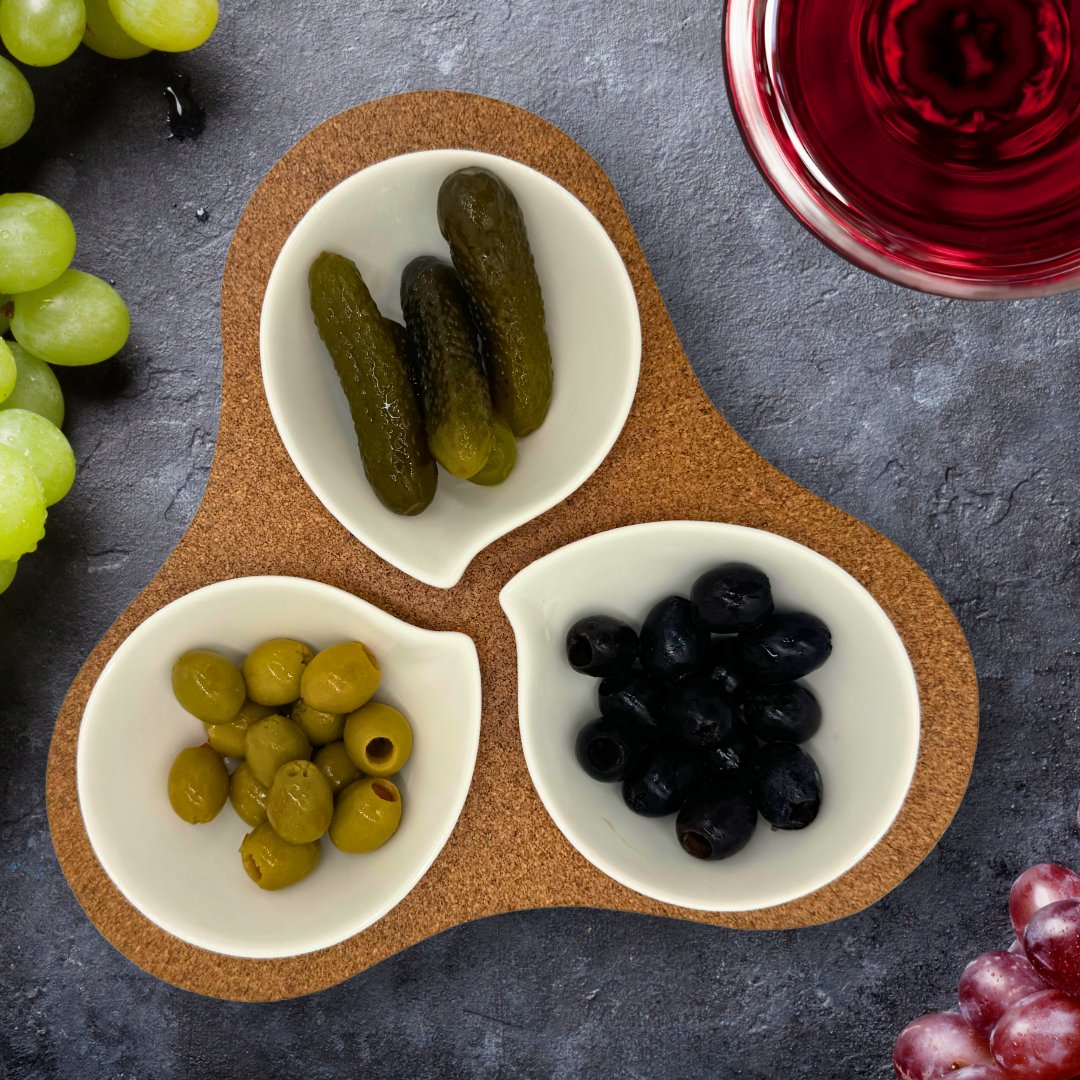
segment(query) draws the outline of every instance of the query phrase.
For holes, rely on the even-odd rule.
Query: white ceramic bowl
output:
[[[228,955],[259,958],[292,956],[335,945],[369,926],[397,904],[423,876],[453,831],[469,788],[478,746],[481,706],[479,666],[472,640],[463,634],[428,631],[406,624],[348,593],[314,581],[285,577],[248,577],[212,584],[174,601],[147,619],[122,643],[104,669],[88,701],[81,726],[77,757],[78,796],[89,839],[105,871],[130,902],[159,927],[194,945]],[[193,827],[178,818],[169,805],[166,780],[173,758],[182,748],[205,741],[204,726],[179,707],[171,693],[171,668],[178,655],[192,648],[215,648],[236,661],[260,641],[277,636],[296,637],[318,649],[343,640],[361,640],[372,648],[383,670],[377,698],[404,711],[415,731],[414,751],[396,781],[402,790],[404,811],[400,829],[384,847],[365,855],[344,855],[324,838],[321,863],[308,878],[279,892],[261,892],[246,875],[237,850],[248,828],[227,803],[213,822]]]
[[[775,534],[738,526],[703,522],[663,522],[623,528],[589,537],[549,554],[523,570],[504,587],[500,599],[517,636],[520,734],[533,783],[552,818],[571,843],[598,868],[628,887],[663,902],[706,911],[743,911],[779,905],[823,887],[859,862],[886,832],[901,807],[913,776],[919,741],[919,702],[914,674],[901,639],[878,604],[850,575],[816,552]],[[762,821],[746,849],[723,862],[699,862],[683,852],[675,837],[674,818],[646,819],[633,814],[624,804],[619,785],[592,781],[575,762],[574,743],[578,728],[598,714],[596,680],[573,672],[565,658],[565,634],[575,620],[592,613],[610,613],[638,626],[654,602],[673,593],[686,595],[698,574],[726,560],[751,563],[769,574],[778,608],[807,610],[824,619],[834,635],[831,659],[805,680],[823,704],[822,729],[806,746],[820,766],[825,792],[819,818],[802,832],[773,831]]]
[[[285,243],[270,277],[262,310],[260,343],[263,375],[269,405],[283,443],[302,476],[323,504],[353,535],[387,561],[429,585],[446,588],[455,585],[475,555],[494,540],[562,501],[594,472],[619,436],[633,399],[639,374],[641,339],[636,297],[621,258],[601,225],[577,199],[549,178],[513,160],[467,150],[432,150],[392,158],[363,170],[334,188],[311,208]],[[412,258],[427,253],[450,258],[436,220],[436,195],[445,176],[470,164],[492,169],[510,186],[522,207],[543,292],[554,367],[554,395],[545,425],[520,443],[517,469],[503,485],[486,489],[440,472],[438,493],[430,507],[418,517],[401,517],[382,507],[364,477],[347,404],[309,310],[308,271],[317,254],[329,249],[353,259],[385,316],[401,319],[399,286],[401,271]]]

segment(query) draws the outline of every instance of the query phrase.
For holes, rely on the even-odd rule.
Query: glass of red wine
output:
[[[1046,295],[1080,287],[1080,62],[1080,0],[727,0],[725,19],[726,75],[734,114],[754,160],[789,209],[820,238],[855,264],[901,284],[949,296],[984,299]]]

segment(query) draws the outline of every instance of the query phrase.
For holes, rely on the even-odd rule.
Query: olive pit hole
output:
[[[594,738],[589,744],[586,751],[589,762],[597,771],[605,773],[614,769],[622,763],[623,757],[623,749],[617,741],[607,737]]]
[[[711,847],[706,838],[699,833],[691,831],[687,831],[680,836],[681,845],[688,854],[700,859],[707,859],[711,853]]]
[[[369,741],[365,749],[366,755],[370,761],[379,762],[389,759],[393,753],[394,749],[394,745],[390,739],[383,737],[377,737]]]
[[[243,856],[243,861],[244,865],[250,877],[256,882],[260,881],[262,875],[261,870],[255,858],[250,853]]]
[[[388,802],[395,802],[395,793],[389,786],[377,782],[372,785],[373,792],[381,799]]]
[[[576,668],[586,667],[590,662],[592,658],[592,649],[588,641],[583,637],[577,637],[570,644],[568,650],[568,657],[572,666]]]

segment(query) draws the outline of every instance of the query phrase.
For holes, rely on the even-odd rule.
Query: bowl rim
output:
[[[183,593],[148,616],[122,640],[97,677],[83,708],[76,749],[76,793],[83,824],[93,855],[112,884],[137,911],[163,931],[185,943],[216,954],[247,959],[281,959],[304,955],[340,944],[369,928],[388,914],[419,884],[444,849],[459,821],[472,784],[479,747],[482,709],[481,673],[474,640],[462,631],[426,629],[407,622],[345,590],[314,579],[285,575],[251,575],[219,580]],[[93,837],[97,828],[100,837],[105,834],[94,809],[95,799],[86,800],[87,768],[85,759],[95,723],[87,725],[99,687],[122,671],[131,656],[137,656],[140,643],[167,614],[196,596],[211,594],[220,601],[253,589],[282,586],[309,591],[314,598],[333,596],[342,598],[364,618],[394,628],[391,632],[428,636],[456,640],[464,655],[466,644],[470,659],[467,683],[468,700],[465,714],[471,719],[467,729],[461,733],[468,764],[455,786],[454,799],[445,805],[454,812],[439,815],[440,822],[422,860],[402,876],[403,887],[392,890],[386,899],[346,929],[312,937],[302,949],[246,948],[233,950],[181,934],[141,901],[140,893],[122,873],[119,878]]]
[[[635,892],[658,901],[691,910],[718,912],[741,912],[773,908],[801,899],[830,885],[859,864],[888,834],[909,796],[916,770],[922,738],[922,706],[916,675],[902,637],[873,595],[842,566],[810,547],[775,532],[737,524],[693,519],[679,519],[632,524],[589,535],[552,551],[523,568],[500,590],[499,601],[516,635],[518,663],[518,721],[523,752],[533,786],[551,819],[570,844],[598,870]],[[618,545],[626,535],[681,530],[688,528],[769,538],[769,542],[797,551],[801,557],[832,574],[868,607],[880,624],[890,644],[898,648],[904,663],[900,668],[913,708],[914,737],[910,750],[906,781],[893,809],[855,853],[827,875],[768,903],[702,905],[688,900],[674,885],[657,884],[609,863],[578,831],[573,816],[563,813],[552,785],[539,765],[537,748],[542,737],[542,725],[526,723],[525,690],[536,678],[531,659],[534,650],[522,647],[524,626],[515,611],[514,596],[544,564],[562,559],[575,549]]]
[[[639,385],[642,349],[641,317],[635,289],[623,256],[593,211],[571,191],[539,170],[516,159],[466,147],[442,147],[394,155],[360,169],[319,197],[292,229],[278,253],[269,276],[260,309],[259,346],[263,389],[276,429],[292,463],[323,507],[357,540],[387,562],[425,584],[447,590],[457,585],[473,560],[492,543],[565,501],[570,495],[589,480],[610,453],[625,427]],[[279,384],[275,367],[268,359],[274,352],[267,311],[285,271],[281,270],[305,225],[313,218],[328,212],[326,207],[361,178],[384,169],[399,168],[405,160],[464,155],[494,170],[505,166],[530,172],[543,188],[571,202],[581,214],[584,231],[594,237],[597,247],[611,257],[614,280],[628,305],[630,346],[628,351],[627,376],[619,385],[613,420],[609,430],[588,454],[582,456],[580,468],[553,487],[549,495],[533,503],[531,507],[497,518],[447,560],[440,570],[428,570],[396,557],[393,551],[376,537],[362,535],[363,527],[354,511],[334,499],[319,478],[319,466],[313,466],[299,446],[288,421],[288,396]],[[379,512],[392,513],[379,505]]]
[[[727,95],[736,126],[755,166],[783,205],[815,238],[857,267],[894,284],[945,297],[968,300],[1009,300],[1054,296],[1080,287],[1080,254],[1073,259],[1072,269],[1060,269],[1048,275],[1037,267],[990,279],[976,274],[949,274],[891,256],[865,238],[854,226],[845,226],[826,209],[820,197],[812,190],[779,145],[758,93],[753,43],[755,18],[768,0],[726,0],[723,21],[724,72]]]

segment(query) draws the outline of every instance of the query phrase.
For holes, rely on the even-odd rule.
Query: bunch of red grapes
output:
[[[966,967],[958,986],[959,1012],[934,1013],[916,1020],[901,1033],[894,1047],[894,1070],[902,1080],[1080,1080],[1080,875],[1056,864],[1039,864],[1021,874],[1010,891],[1009,909],[1016,940],[1008,951],[982,953]]]

